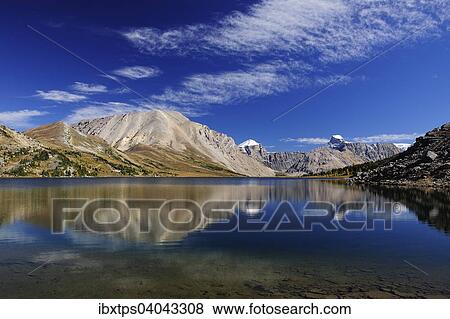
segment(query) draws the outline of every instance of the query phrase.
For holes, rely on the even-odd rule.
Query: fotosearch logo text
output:
[[[156,229],[162,229],[169,232],[188,232],[200,229],[204,232],[289,232],[312,231],[316,226],[328,231],[370,231],[380,226],[385,230],[391,230],[393,225],[392,220],[394,216],[401,213],[401,205],[397,203],[385,202],[377,205],[373,202],[348,202],[337,204],[321,201],[310,201],[301,205],[285,201],[275,204],[264,201],[208,201],[201,204],[191,200],[180,199],[170,200],[126,199],[107,199],[103,198],[94,200],[82,199],[53,199],[52,212],[52,233],[57,234],[63,234],[67,225],[71,223],[80,226],[85,230],[97,233],[112,234],[126,231],[128,227],[133,227],[133,231],[148,233]]]

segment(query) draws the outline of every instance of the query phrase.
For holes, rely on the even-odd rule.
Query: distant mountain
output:
[[[361,163],[367,162],[376,161],[388,158],[403,151],[404,146],[400,147],[395,144],[391,143],[373,143],[375,144],[363,143],[348,142],[340,135],[333,135],[328,143],[328,147],[334,150],[337,150],[343,153],[349,152],[357,157],[356,161]]]
[[[83,121],[73,127],[84,134],[96,136],[105,140],[112,146],[123,152],[134,152],[138,149],[141,154],[153,150],[166,151],[170,154],[174,153],[181,157],[186,156],[205,161],[205,166],[212,162],[221,167],[239,174],[249,176],[273,176],[274,172],[256,160],[244,155],[231,137],[215,131],[204,125],[191,121],[179,112],[155,110],[148,112],[141,112],[119,115],[98,119]]]
[[[242,153],[255,159],[261,162],[264,162],[265,158],[267,157],[268,153],[266,150],[263,146],[263,145],[252,139],[250,139],[238,145],[239,148]]]
[[[305,158],[306,154],[301,152],[268,152],[263,146],[263,145],[251,139],[244,142],[239,145],[241,152],[259,161],[268,167],[276,171],[284,173],[294,165],[300,161],[301,159]]]
[[[241,150],[247,155],[260,161],[269,167],[281,173],[292,175],[298,175],[315,174],[339,168],[388,158],[401,152],[401,149],[393,144],[378,144],[352,143],[348,142],[340,135],[333,135],[327,145],[323,147],[317,148],[309,152],[279,152],[269,153],[260,143],[256,143],[245,141],[241,146]]]
[[[269,176],[282,175],[299,176],[319,173],[338,168],[385,159],[400,153],[401,149],[393,144],[378,144],[348,143],[341,135],[333,135],[328,145],[308,152],[269,152],[258,142],[251,139],[237,145],[231,137],[215,131],[204,125],[191,121],[180,113],[176,112],[155,110],[156,111],[132,113],[82,121],[72,126],[59,122],[32,129],[22,134],[3,126],[0,127],[0,176],[256,176]]]
[[[425,136],[419,137],[413,145],[405,151],[385,161],[380,162],[377,166],[366,171],[360,172],[354,180],[358,182],[380,184],[409,184],[429,186],[437,185],[442,186],[450,186],[450,122],[441,127],[428,132]]]
[[[412,146],[412,144],[406,143],[394,143],[395,146],[403,151],[405,151]]]
[[[347,143],[344,138],[340,135],[332,135],[332,136],[329,142],[329,146],[334,149],[338,149],[340,150],[344,148]]]
[[[238,145],[240,147],[238,148],[245,149],[247,147],[249,147],[261,145],[261,144],[252,139],[249,139]]]

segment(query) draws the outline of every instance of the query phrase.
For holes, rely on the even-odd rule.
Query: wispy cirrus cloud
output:
[[[366,143],[370,144],[377,143],[390,143],[409,142],[413,142],[415,139],[424,134],[411,133],[413,134],[383,134],[364,137],[356,137],[348,139],[348,141],[356,143]],[[318,137],[300,137],[296,138],[285,138],[280,140],[283,142],[292,142],[297,143],[301,145],[322,145],[327,144],[330,140],[330,138]]]
[[[131,92],[130,89],[124,87],[120,87],[118,88],[117,88],[111,91],[111,93],[116,94],[122,95],[123,94],[127,94]]]
[[[298,62],[286,60],[286,61],[275,60],[268,63],[264,63],[248,66],[238,70],[215,73],[208,73],[196,74],[186,77],[179,86],[167,88],[162,94],[150,96],[150,99],[160,103],[164,103],[173,104],[181,106],[198,106],[231,104],[229,103],[240,102],[253,98],[282,93],[299,86],[308,87],[329,84],[339,76],[343,83],[349,82],[349,78],[344,76],[330,75],[322,74],[317,71],[315,75],[310,75],[312,66]]]
[[[154,67],[142,66],[127,66],[129,67],[124,67],[113,71],[112,73],[118,76],[119,76],[134,80],[148,78],[153,78],[158,76],[162,73],[159,68]]]
[[[426,1],[416,0],[367,1],[347,0],[264,0],[254,5],[250,6],[246,12],[235,12],[211,24],[197,24],[165,30],[153,28],[133,28],[120,32],[122,36],[142,51],[152,55],[175,54],[184,54],[194,51],[206,54],[225,55],[237,54],[252,57],[260,55],[268,55],[285,57],[285,53],[315,55],[315,60],[332,62],[367,56],[377,46],[396,41],[425,26],[423,33],[438,32],[439,25],[449,18],[449,1],[437,0]]]
[[[87,97],[83,95],[70,93],[70,92],[59,90],[55,90],[45,91],[37,90],[35,96],[45,100],[49,100],[57,102],[78,102],[86,99]]]
[[[242,65],[231,71],[211,74],[194,74],[187,77],[175,88],[169,88],[156,98],[169,102],[190,105],[194,103],[215,104],[232,103],[239,99],[274,94],[312,84],[307,79],[316,78],[313,82],[320,83],[317,72],[322,74],[324,82],[328,82],[333,75],[329,70],[331,65],[346,62],[356,62],[366,60],[381,50],[398,42],[406,37],[410,37],[409,41],[437,35],[443,32],[450,16],[450,2],[442,0],[427,1],[417,0],[375,0],[371,1],[343,0],[264,0],[248,7],[245,12],[234,12],[210,24],[195,24],[165,30],[148,27],[130,28],[119,33],[142,52],[152,55],[201,55],[233,58],[236,63]],[[283,68],[261,74],[258,69],[275,63],[282,59],[291,61]],[[302,70],[302,82],[295,68],[298,64],[312,66],[307,70]],[[261,76],[262,82],[261,88],[254,85],[256,76]],[[256,90],[247,94],[239,87]]]
[[[239,70],[222,72],[214,74],[196,74],[189,76],[176,88],[168,88],[160,95],[155,95],[150,97],[156,101],[167,103],[173,103],[181,105],[198,105],[225,104],[254,97],[264,96],[287,91],[293,84],[295,76],[297,82],[308,80],[301,76],[308,67],[297,65],[295,75],[284,63],[277,61],[271,63],[261,64]]]
[[[70,87],[74,90],[78,92],[87,93],[104,93],[108,92],[108,90],[106,86],[99,84],[93,84],[80,82],[76,82]]]
[[[356,137],[351,140],[355,142],[366,143],[390,143],[397,142],[414,141],[415,139],[424,134],[413,133],[411,134],[383,134],[365,137]]]
[[[11,127],[18,129],[23,129],[28,128],[32,125],[31,120],[36,117],[43,116],[49,113],[43,111],[35,110],[23,109],[25,110],[10,111],[4,112],[0,112],[0,123],[4,124]]]

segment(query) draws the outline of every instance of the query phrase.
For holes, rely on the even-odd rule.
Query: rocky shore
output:
[[[355,183],[383,185],[409,186],[422,187],[432,187],[441,188],[450,187],[450,122],[441,127],[428,132],[425,136],[419,137],[414,145],[404,152],[399,154],[384,162],[377,167],[366,171],[360,172],[351,181]]]

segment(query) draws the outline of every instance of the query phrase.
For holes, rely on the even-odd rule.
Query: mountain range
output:
[[[335,169],[368,162],[376,161],[391,157],[402,152],[402,149],[394,144],[388,143],[384,144],[380,143],[373,144],[359,143],[352,143],[345,141],[341,135],[333,135],[327,145],[322,147],[317,148],[309,152],[269,152],[259,143],[253,140],[246,141],[240,145],[241,151],[251,157],[256,159],[276,171],[283,174],[294,176],[298,176],[314,174],[326,172]]]
[[[82,121],[74,125],[59,122],[39,127],[20,133],[4,126],[0,126],[0,176],[178,176],[241,176],[268,177],[277,175],[300,176],[361,163],[385,159],[400,153],[402,149],[392,144],[370,144],[346,142],[340,135],[333,136],[327,145],[308,152],[269,152],[259,143],[253,140],[249,140],[239,145],[229,136],[211,129],[205,125],[191,121],[179,112],[171,111],[154,110],[147,112],[138,112]]]

